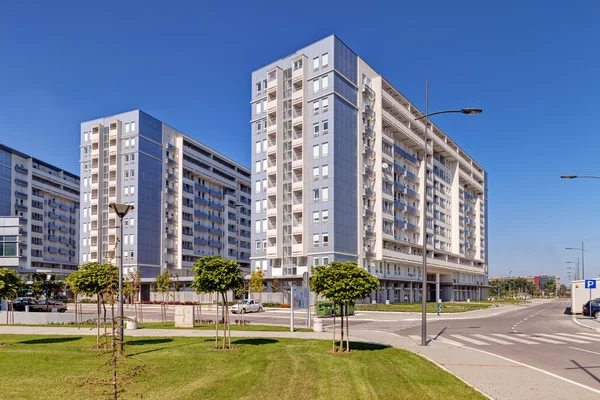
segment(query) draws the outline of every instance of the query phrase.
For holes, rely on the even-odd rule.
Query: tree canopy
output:
[[[2,268],[0,271],[0,299],[9,299],[17,296],[19,292],[23,287],[23,283],[19,275],[14,270],[6,268]]]
[[[91,262],[83,265],[76,271],[69,275],[66,279],[67,283],[73,292],[77,294],[81,293],[87,296],[102,295],[108,293],[115,293],[118,287],[118,267],[110,264],[102,264],[95,262]]]
[[[215,292],[224,293],[229,290],[237,291],[244,286],[244,277],[239,265],[236,261],[225,259],[219,256],[206,256],[197,260],[193,267],[195,274],[194,279],[191,285],[197,293],[211,293]]]
[[[260,268],[256,268],[255,270],[251,272],[249,289],[260,294],[264,289],[264,273]]]
[[[346,305],[355,300],[363,299],[371,295],[372,292],[378,289],[380,284],[378,279],[370,274],[364,269],[359,267],[356,262],[332,262],[331,264],[315,267],[309,282],[312,291],[336,303]]]

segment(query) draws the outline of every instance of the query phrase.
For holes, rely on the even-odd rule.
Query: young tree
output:
[[[230,330],[227,291],[237,291],[244,286],[244,277],[239,265],[236,261],[225,259],[220,256],[207,256],[198,259],[193,267],[195,274],[194,279],[191,285],[197,293],[211,293],[215,292],[220,293],[222,299],[224,310],[224,325],[223,350],[226,347],[227,333],[229,333],[229,340],[227,348],[231,348],[231,337]],[[217,317],[216,326],[217,333],[216,338],[216,346],[218,349],[218,319]]]
[[[379,280],[375,277],[369,274],[365,269],[358,267],[358,264],[354,262],[332,262],[331,264],[314,268],[309,282],[312,291],[318,294],[322,294],[326,298],[336,303],[341,305],[342,313],[342,320],[340,338],[340,349],[344,352],[344,314],[346,317],[346,328],[347,336],[346,351],[350,351],[349,335],[348,328],[348,304],[355,300],[363,299],[371,295],[371,293],[379,288],[380,284]]]
[[[23,287],[23,283],[19,275],[14,270],[6,268],[2,268],[0,271],[0,299],[11,299],[17,296],[19,292]]]
[[[271,284],[271,288],[273,293],[280,292],[281,289],[279,280],[278,279],[274,279]],[[283,302],[282,300],[281,302]]]
[[[161,304],[161,318],[164,323],[166,317],[166,313],[165,296],[166,296],[168,302],[168,297],[171,285],[172,285],[172,279],[167,269],[164,272],[156,277],[154,284],[154,290],[161,293],[163,300]]]
[[[264,289],[264,273],[260,268],[256,268],[255,270],[251,272],[250,283],[249,290],[256,292],[259,294],[259,302],[261,299],[261,294]]]
[[[173,282],[173,286],[174,290],[177,295],[177,301],[181,302],[181,299],[179,293],[184,286],[184,283],[180,281],[179,282],[179,278],[178,274],[175,274],[175,279]],[[175,299],[174,297],[174,301],[175,303]]]
[[[63,281],[59,280],[55,274],[48,275],[44,273],[33,273],[32,276],[33,283],[32,286],[32,291],[35,297],[38,299],[44,294],[47,300],[54,296],[58,296],[62,291],[65,285]],[[48,311],[49,307],[46,302],[46,308]]]

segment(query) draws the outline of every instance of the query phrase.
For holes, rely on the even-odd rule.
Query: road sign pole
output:
[[[294,291],[295,287],[292,285],[290,288],[290,332],[294,333]]]
[[[592,319],[592,288],[590,288],[590,296],[589,309],[590,319]]]

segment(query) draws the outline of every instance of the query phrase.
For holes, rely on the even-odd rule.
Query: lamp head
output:
[[[562,179],[574,179],[578,177],[575,175],[564,175],[559,177]]]
[[[482,113],[482,109],[474,108],[464,108],[460,110],[460,111],[465,114],[470,115],[478,114]]]
[[[130,205],[113,203],[110,203],[109,206],[119,217],[119,218],[123,218],[127,213],[134,209],[134,206]]]

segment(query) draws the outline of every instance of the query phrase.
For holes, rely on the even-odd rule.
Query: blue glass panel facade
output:
[[[161,161],[152,158],[138,151],[138,200],[136,209],[138,224],[138,242],[137,246],[138,250],[137,259],[139,264],[151,264],[160,265],[161,235],[160,229],[161,223],[161,214],[162,210],[161,197],[163,184],[162,175],[162,166]]]

